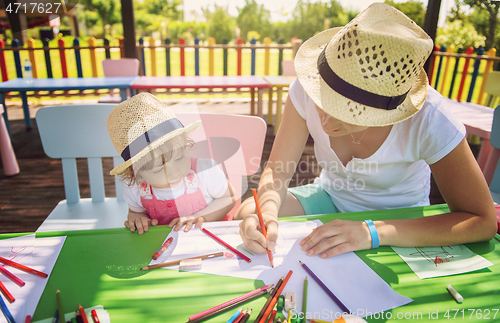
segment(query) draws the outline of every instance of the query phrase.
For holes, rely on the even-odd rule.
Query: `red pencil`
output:
[[[265,238],[267,238],[267,231],[264,222],[258,199],[257,193],[255,188],[252,189],[252,190],[256,207],[262,232]],[[272,252],[267,248],[266,247],[267,252],[272,268],[274,268]]]
[[[276,304],[278,298],[281,294],[291,276],[293,272],[291,269],[280,286],[279,289],[273,298],[267,309],[262,317],[259,322],[262,323],[266,322],[267,319],[269,315],[273,309],[275,304]]]
[[[43,278],[47,278],[49,276],[48,275],[44,273],[39,271],[23,265],[4,258],[2,257],[0,257],[0,262],[2,262],[8,265],[23,271],[39,276]]]
[[[86,313],[84,309],[81,305],[80,303],[79,305],[79,309],[78,309],[84,323],[89,323],[88,320]]]
[[[0,290],[5,296],[10,303],[13,303],[15,300],[15,298],[14,298],[3,284],[3,283],[0,282]]]
[[[20,279],[16,276],[14,275],[2,266],[0,266],[0,272],[2,273],[13,281],[21,287],[25,285],[25,282]]]
[[[31,323],[31,316],[29,315],[27,315],[25,319],[25,323]]]
[[[170,237],[154,254],[152,257],[153,260],[157,260],[160,255],[166,250],[173,240],[173,237]]]
[[[252,260],[240,252],[238,251],[227,243],[225,242],[217,236],[209,231],[203,227],[201,227],[201,230],[210,236],[218,242],[224,246],[229,249],[234,253],[236,254],[244,260],[248,262],[249,264],[251,261]]]
[[[91,311],[91,315],[94,322],[95,323],[100,323],[100,321],[97,315],[97,313],[95,309]]]

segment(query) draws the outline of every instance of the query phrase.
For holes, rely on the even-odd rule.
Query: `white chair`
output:
[[[65,192],[66,199],[59,203],[36,232],[118,228],[122,227],[128,212],[128,205],[123,199],[123,183],[115,181],[116,197],[105,197],[104,176],[111,176],[103,173],[102,157],[112,157],[114,166],[121,164],[123,160],[114,147],[109,137],[106,125],[107,117],[116,104],[92,104],[90,105],[65,105],[44,107],[38,110],[36,119],[44,151],[51,158],[61,158],[62,162]],[[202,125],[192,135],[193,139],[198,142],[190,154],[195,157],[208,157],[217,161],[225,172],[235,190],[234,194],[238,202],[226,218],[230,220],[240,202],[240,198],[246,191],[246,177],[258,172],[267,128],[262,118],[240,115],[218,114],[176,114],[184,125],[202,119]],[[76,158],[86,158],[88,162],[91,198],[81,198],[78,177]]]
[[[292,60],[284,60],[280,63],[282,64],[282,68],[283,76],[296,76],[296,74],[294,66],[294,59],[290,59]]]
[[[103,72],[105,77],[135,76],[139,75],[139,60],[135,58],[122,58],[120,59],[106,59],[102,61]],[[120,96],[115,94],[113,89],[109,89],[109,95],[103,97],[99,99],[98,103],[118,103],[122,101]],[[131,90],[127,89],[127,97],[130,98],[130,91]]]

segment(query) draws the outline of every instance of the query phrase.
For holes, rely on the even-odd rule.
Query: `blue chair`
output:
[[[500,105],[495,108],[491,133],[490,136],[490,142],[492,146],[492,150],[497,150],[490,153],[493,154],[500,155]],[[492,196],[495,203],[500,204],[500,160],[498,160],[493,177],[490,184],[490,191]],[[496,207],[497,212],[498,226],[498,232],[500,235],[500,205]]]

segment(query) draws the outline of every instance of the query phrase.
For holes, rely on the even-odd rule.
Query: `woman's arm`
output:
[[[298,162],[303,152],[309,133],[305,120],[299,115],[289,97],[286,101],[282,121],[275,139],[269,159],[259,181],[258,190],[258,197],[267,231],[267,242],[258,228],[260,227],[259,222],[254,210],[249,214],[244,214],[244,218],[240,225],[240,233],[243,240],[251,250],[258,252],[265,252],[266,246],[273,250],[278,236],[278,230],[277,217],[282,204],[286,197],[288,187],[290,180],[294,173]]]
[[[380,245],[407,247],[442,246],[491,240],[496,232],[496,214],[490,192],[482,173],[473,156],[465,139],[446,156],[431,166],[432,173],[442,195],[450,209],[449,213],[412,219],[407,219],[380,221],[374,221],[380,240]],[[316,229],[300,242],[302,247],[311,257],[320,253],[322,258],[328,258],[346,252],[371,248],[371,237],[367,226],[364,222],[335,220]]]

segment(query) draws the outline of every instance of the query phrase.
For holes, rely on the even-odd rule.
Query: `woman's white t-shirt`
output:
[[[210,204],[214,199],[222,197],[228,188],[228,183],[225,175],[215,162],[211,159],[207,159],[199,158],[197,161],[197,168],[198,184],[207,204]],[[130,185],[124,185],[124,198],[132,211],[141,213],[146,211],[141,202],[139,187],[138,183],[133,183]],[[175,199],[185,194],[186,190],[186,186],[183,180],[177,187],[171,188],[156,188],[152,187],[152,192],[156,199],[161,200],[170,200]]]
[[[373,155],[365,159],[353,158],[345,167],[331,148],[329,137],[322,129],[319,117],[313,102],[296,79],[289,88],[289,96],[296,110],[306,122],[310,133],[314,141],[315,156],[322,169],[320,176],[314,180],[331,196],[333,202],[341,212],[349,212],[429,205],[430,181],[430,169],[428,165],[435,163],[452,151],[462,141],[466,133],[465,127],[453,114],[446,105],[444,98],[429,85],[427,99],[420,111],[409,119],[393,125],[391,132],[382,145]]]

